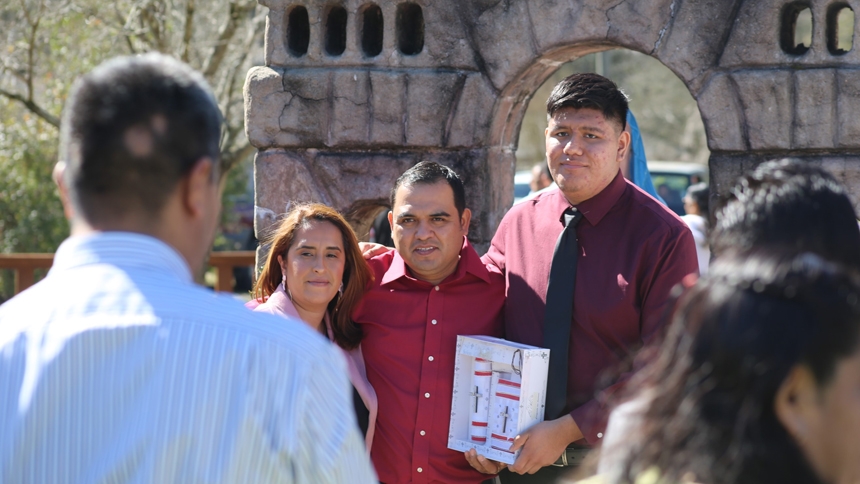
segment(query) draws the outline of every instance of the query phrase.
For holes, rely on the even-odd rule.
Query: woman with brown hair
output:
[[[358,423],[365,435],[368,450],[372,441],[377,409],[376,394],[368,382],[360,346],[362,331],[351,319],[352,311],[359,302],[372,277],[368,266],[361,254],[356,236],[347,222],[336,210],[322,204],[313,203],[298,205],[292,209],[270,237],[271,249],[253,292],[254,299],[246,305],[254,310],[301,320],[331,340],[343,350],[348,365],[349,377],[354,389],[353,397]]]

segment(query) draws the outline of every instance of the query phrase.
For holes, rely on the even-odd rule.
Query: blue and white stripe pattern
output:
[[[238,302],[194,285],[186,263],[172,248],[149,236],[115,232],[69,238],[58,250],[53,268],[44,280],[0,307],[0,483],[355,483],[376,482],[355,422],[346,367],[339,350],[299,322],[249,311]]]

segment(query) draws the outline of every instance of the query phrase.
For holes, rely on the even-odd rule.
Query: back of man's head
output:
[[[761,164],[756,169],[742,177],[731,193],[724,206],[717,212],[716,223],[712,236],[712,249],[715,255],[733,251],[747,251],[753,248],[770,248],[801,252],[810,252],[860,271],[860,232],[855,211],[844,187],[825,170],[796,159],[782,159]]]
[[[463,183],[459,176],[453,169],[435,162],[429,161],[422,161],[406,171],[396,180],[395,184],[390,193],[390,204],[393,208],[395,204],[395,196],[398,189],[402,186],[412,186],[418,184],[433,184],[442,182],[446,183],[451,187],[454,197],[454,204],[461,218],[466,207],[465,206],[465,191]]]
[[[578,73],[569,76],[558,83],[554,88],[546,103],[547,115],[550,119],[560,110],[565,108],[584,109],[594,109],[601,112],[606,119],[615,123],[620,126],[621,131],[625,130],[628,107],[628,98],[613,81],[594,73]]]
[[[61,160],[66,163],[64,179],[75,216],[93,224],[110,223],[132,213],[152,219],[156,218],[181,179],[204,157],[218,165],[221,116],[215,100],[203,77],[185,64],[161,54],[148,54],[142,56],[117,58],[104,63],[76,82],[64,113],[61,135]]]

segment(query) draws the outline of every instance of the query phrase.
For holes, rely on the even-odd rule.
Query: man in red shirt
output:
[[[488,477],[473,469],[459,451],[448,450],[447,445],[457,335],[501,335],[505,285],[504,277],[498,270],[486,268],[467,239],[471,212],[465,205],[465,192],[460,178],[449,168],[433,162],[421,162],[400,176],[392,190],[390,220],[395,249],[369,259],[375,279],[354,314],[363,331],[362,350],[366,362],[367,376],[378,396],[379,408],[371,456],[381,481],[388,484],[413,483],[480,483]]]
[[[547,161],[557,187],[513,207],[504,217],[483,260],[500,268],[506,276],[505,331],[508,339],[538,346],[548,346],[543,338],[550,274],[557,245],[567,217],[577,218],[572,227],[576,244],[572,256],[575,270],[570,321],[566,377],[561,383],[549,381],[547,386],[566,385],[566,397],[560,394],[561,411],[518,435],[511,449],[523,449],[516,462],[500,475],[502,482],[553,482],[565,469],[550,466],[563,456],[572,458],[602,439],[607,417],[606,398],[618,389],[629,373],[604,383],[605,375],[620,372],[619,365],[628,360],[635,350],[659,336],[672,287],[698,268],[695,245],[691,232],[677,216],[621,175],[620,164],[629,148],[630,136],[625,130],[628,107],[626,97],[611,80],[595,74],[575,74],[558,83],[547,102],[548,126],[545,132]],[[498,472],[502,465],[471,454],[467,457],[474,467],[488,473]],[[579,449],[566,450],[574,441]]]

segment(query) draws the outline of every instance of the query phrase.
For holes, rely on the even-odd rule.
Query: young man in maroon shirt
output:
[[[354,315],[364,333],[362,344],[368,379],[378,395],[379,408],[371,456],[381,482],[389,484],[411,483],[480,483],[488,477],[470,467],[461,452],[449,450],[447,444],[457,335],[475,334],[499,336],[502,331],[502,313],[505,296],[505,281],[500,271],[487,269],[467,239],[471,212],[465,205],[465,192],[460,178],[449,168],[433,162],[421,162],[403,174],[396,182],[391,199],[392,211],[388,214],[396,250],[390,250],[369,260],[375,278]]]
[[[546,420],[519,434],[511,448],[523,450],[516,462],[500,475],[502,482],[553,482],[565,469],[551,466],[560,456],[575,457],[602,439],[607,415],[606,398],[619,389],[630,374],[622,375],[606,386],[600,377],[617,369],[635,350],[659,336],[671,288],[689,274],[698,272],[697,259],[692,233],[676,215],[623,177],[619,167],[630,145],[630,135],[626,131],[627,98],[611,80],[595,74],[575,74],[558,83],[547,102],[548,126],[545,132],[547,162],[558,189],[549,190],[528,201],[514,206],[504,217],[483,260],[500,268],[506,276],[505,330],[507,339],[544,347],[543,338],[547,288],[556,242],[564,228],[564,211],[577,211],[583,216],[574,229],[578,247],[569,342],[565,405],[560,415],[546,415]],[[469,453],[466,458],[478,470],[495,474],[504,466]]]

